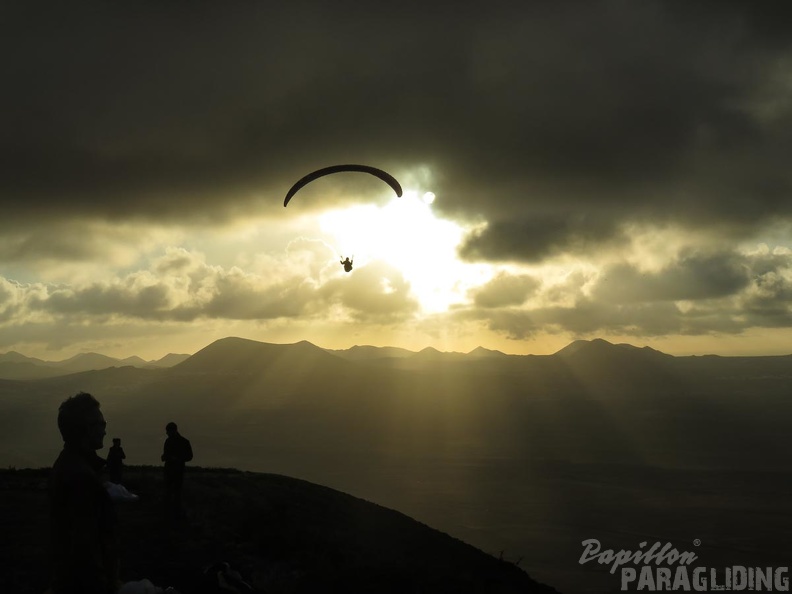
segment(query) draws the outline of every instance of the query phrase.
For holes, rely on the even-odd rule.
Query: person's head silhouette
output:
[[[100,408],[99,402],[90,394],[82,392],[65,400],[60,406],[58,416],[58,427],[65,444],[84,450],[98,450],[104,448],[104,438],[106,434],[106,422]]]

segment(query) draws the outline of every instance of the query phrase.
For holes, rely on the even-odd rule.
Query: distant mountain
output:
[[[306,341],[286,345],[229,337],[215,342],[193,355],[171,353],[153,362],[135,356],[119,359],[96,353],[82,353],[62,361],[46,361],[26,356],[15,351],[0,354],[0,378],[12,380],[34,380],[87,371],[126,366],[148,369],[173,367],[182,372],[206,373],[211,369],[224,369],[230,372],[250,371],[251,365],[308,366],[318,364],[331,366],[340,362],[371,362],[380,368],[415,370],[427,365],[457,366],[462,371],[518,372],[527,367],[548,367],[553,360],[564,366],[571,365],[603,375],[605,371],[633,374],[650,373],[669,368],[689,371],[706,368],[708,373],[732,373],[739,370],[756,375],[785,375],[787,362],[792,361],[792,355],[767,357],[722,357],[711,355],[696,357],[675,357],[647,346],[639,347],[624,343],[614,344],[602,339],[576,340],[552,355],[509,355],[479,346],[468,353],[444,352],[430,346],[418,352],[396,347],[378,347],[367,345],[357,345],[345,350],[323,349]]]
[[[0,354],[0,362],[19,363],[28,363],[38,365],[44,365],[48,363],[40,359],[28,357],[19,353],[15,351],[10,351],[6,353]]]
[[[630,352],[632,354],[639,353],[646,356],[654,356],[671,357],[671,356],[651,348],[647,347],[640,348],[626,343],[614,344],[602,339],[597,338],[592,340],[576,340],[555,353],[555,355],[566,358],[573,357],[620,356]]]
[[[24,380],[41,379],[63,375],[63,371],[50,366],[37,364],[26,361],[4,361],[0,360],[0,378],[11,380]]]
[[[26,356],[14,351],[0,354],[0,378],[14,380],[28,380],[49,378],[58,376],[117,367],[129,366],[146,369],[170,367],[191,357],[187,354],[170,354],[156,361],[147,361],[137,356],[131,356],[123,359],[119,359],[96,353],[82,353],[65,360],[57,361],[46,361]]]
[[[329,352],[349,360],[357,361],[381,359],[405,359],[417,356],[421,358],[435,358],[450,355],[456,359],[463,353],[451,352],[443,352],[433,347],[427,347],[418,352],[396,347],[379,347],[367,345],[356,345],[348,349],[343,350],[337,349],[325,349]],[[507,356],[502,351],[487,349],[480,346],[465,354],[471,357],[492,357]]]
[[[465,353],[441,351],[433,347],[426,347],[414,355],[413,359],[423,361],[443,361],[460,360],[466,357]]]
[[[507,356],[503,352],[496,350],[487,349],[483,347],[479,346],[467,353],[468,356],[480,358],[498,357]]]
[[[342,350],[328,350],[328,352],[346,359],[356,361],[412,357],[416,353],[406,349],[395,347],[378,347],[367,345],[356,345],[348,349]]]
[[[53,363],[50,365],[66,370],[70,373],[108,368],[109,367],[119,366],[119,359],[103,355],[96,353],[90,352],[88,353],[82,353],[65,360]]]
[[[229,337],[213,342],[184,361],[172,367],[173,373],[209,373],[213,371],[232,372],[254,372],[266,366],[277,365],[285,372],[291,369],[302,370],[320,365],[327,365],[331,366],[346,363],[340,358],[331,354],[307,341],[290,344],[273,344],[235,337]]]
[[[26,356],[14,351],[11,351],[0,355],[0,378],[12,380],[26,380],[46,378],[64,374],[63,372],[56,368],[53,363]]]
[[[170,353],[158,360],[149,362],[149,364],[158,367],[171,367],[180,363],[188,359],[192,355],[188,354],[180,354]]]
[[[465,360],[509,357],[500,351],[487,349],[479,346],[468,353],[452,352],[444,352],[432,347],[427,347],[417,352],[395,347],[378,347],[367,345],[362,346],[357,345],[345,350],[333,350],[327,349],[328,352],[350,361],[361,362],[371,362],[403,369],[410,369],[428,362],[441,362],[446,363]]]
[[[601,393],[606,397],[628,391],[644,394],[660,391],[674,391],[682,379],[674,357],[650,348],[640,348],[627,344],[614,344],[602,339],[576,341],[550,356],[576,378],[591,386],[594,393]]]
[[[137,356],[132,356],[117,361],[116,366],[124,366],[145,367],[150,365],[150,363]]]

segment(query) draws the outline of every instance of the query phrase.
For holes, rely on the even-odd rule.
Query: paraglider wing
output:
[[[392,176],[386,172],[370,166],[350,164],[332,166],[320,169],[308,174],[296,182],[287,193],[283,204],[285,208],[293,196],[303,187],[314,180],[324,176],[340,172],[347,172],[347,171],[367,173],[376,177],[387,183],[394,191],[398,197],[402,197],[402,189],[398,181]]]

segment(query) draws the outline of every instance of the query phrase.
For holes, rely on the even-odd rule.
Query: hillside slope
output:
[[[320,592],[369,593],[407,592],[508,593],[555,592],[552,588],[537,583],[515,565],[498,559],[397,512],[328,488],[280,475],[241,472],[236,470],[190,468],[185,481],[186,525],[179,529],[167,529],[160,524],[161,468],[131,467],[126,470],[125,485],[140,496],[140,502],[117,505],[122,546],[122,577],[126,580],[148,578],[158,584],[175,586],[185,594],[200,593],[202,569],[215,561],[229,561],[259,592],[282,593]],[[4,536],[0,545],[0,592],[40,593],[46,586],[47,541],[47,507],[46,484],[49,469],[0,471],[0,525]]]

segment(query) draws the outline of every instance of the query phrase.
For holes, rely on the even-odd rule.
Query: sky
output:
[[[784,3],[609,1],[455,3],[451,9],[409,1],[383,4],[297,0],[289,3],[9,2],[0,9],[0,72],[0,352],[12,350],[52,360],[87,351],[154,359],[171,352],[191,353],[226,335],[280,343],[308,340],[327,349],[364,344],[465,351],[481,346],[517,354],[554,352],[573,340],[600,337],[681,354],[787,354],[792,352],[792,150],[792,45]],[[337,174],[310,183],[283,208],[283,197],[294,182],[314,169],[341,163],[367,164],[391,172],[406,190],[400,199],[382,181],[362,173]],[[349,274],[338,263],[347,255],[355,261]]]

